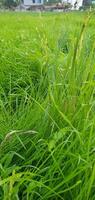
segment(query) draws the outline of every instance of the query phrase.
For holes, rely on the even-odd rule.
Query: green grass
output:
[[[59,14],[53,13],[36,14],[26,13],[0,13],[0,200],[95,200],[95,18],[94,14],[71,12],[73,13],[63,13]]]

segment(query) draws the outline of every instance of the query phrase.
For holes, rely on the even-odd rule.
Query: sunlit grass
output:
[[[95,18],[94,14],[72,12],[59,14],[53,13],[36,14],[26,13],[0,13],[0,200],[56,200],[95,200],[95,133],[95,57]]]

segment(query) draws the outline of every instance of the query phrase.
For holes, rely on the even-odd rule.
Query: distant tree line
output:
[[[91,5],[92,1],[93,0],[83,0],[83,4],[84,6],[88,6]]]
[[[15,7],[21,3],[21,0],[0,0],[0,5],[6,8],[10,8]]]

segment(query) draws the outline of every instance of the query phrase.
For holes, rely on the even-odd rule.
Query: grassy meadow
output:
[[[18,13],[7,12],[5,13],[0,13],[0,200],[95,200],[95,17],[94,13],[90,14],[81,12],[61,13]]]

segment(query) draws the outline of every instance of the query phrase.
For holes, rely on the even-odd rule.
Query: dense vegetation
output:
[[[1,13],[0,16],[0,200],[62,200],[95,200],[95,18],[94,14],[80,13],[49,14],[13,13]]]

